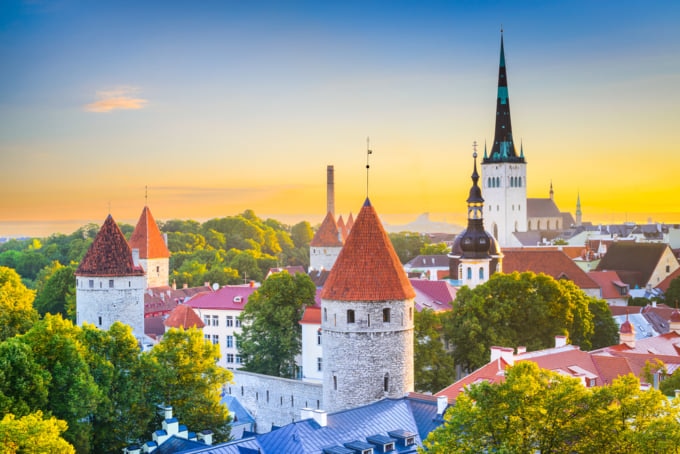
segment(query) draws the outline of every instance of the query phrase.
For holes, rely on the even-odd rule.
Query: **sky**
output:
[[[66,234],[89,222],[101,224],[109,213],[119,222],[135,224],[146,203],[156,219],[207,219],[235,215],[251,208],[261,218],[269,217],[291,224],[304,219],[316,226],[326,214],[326,165],[334,165],[336,214],[356,216],[367,195],[385,222],[408,222],[427,212],[431,220],[465,225],[467,194],[471,184],[473,145],[493,142],[501,28],[503,32],[514,138],[522,144],[527,163],[527,196],[548,197],[551,182],[559,209],[573,213],[579,195],[584,222],[680,222],[680,90],[680,2],[672,1],[257,1],[151,1],[1,0],[0,5],[0,236]]]

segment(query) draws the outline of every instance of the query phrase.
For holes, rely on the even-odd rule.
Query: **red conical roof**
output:
[[[131,250],[123,234],[111,215],[109,215],[88,250],[80,264],[75,274],[89,276],[121,276],[144,275],[144,271],[142,267],[134,264]]]
[[[332,213],[328,212],[324,220],[316,233],[310,243],[310,246],[317,247],[339,247],[343,246],[337,224]]]
[[[170,313],[164,323],[165,326],[169,328],[180,328],[187,329],[196,327],[197,328],[202,328],[206,325],[190,306],[183,304],[178,304]]]
[[[139,256],[143,259],[168,258],[170,254],[161,232],[148,207],[145,206],[137,224],[130,238],[129,244],[131,248],[135,248],[139,250]]]
[[[411,285],[387,234],[384,229],[375,210],[367,198],[334,265],[324,285],[321,295],[321,299],[344,301],[378,301],[411,299],[415,297],[415,293]]]

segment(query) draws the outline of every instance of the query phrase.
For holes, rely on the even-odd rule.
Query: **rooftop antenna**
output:
[[[369,167],[370,169],[369,161],[369,157],[372,153],[372,151],[370,148],[370,137],[367,137],[367,151],[366,172],[366,195],[368,199],[369,181]]]

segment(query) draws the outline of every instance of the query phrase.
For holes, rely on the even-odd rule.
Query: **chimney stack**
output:
[[[334,191],[334,165],[328,165],[327,168],[327,212],[330,212],[335,217],[335,205],[334,200],[335,202]]]

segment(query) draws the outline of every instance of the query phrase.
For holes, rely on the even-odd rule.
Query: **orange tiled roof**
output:
[[[130,247],[120,229],[110,214],[105,221],[81,262],[75,274],[86,276],[121,276],[144,275],[144,271],[142,267],[134,264]]]
[[[198,328],[202,328],[206,325],[190,306],[183,304],[179,304],[171,311],[164,323],[165,326],[169,328],[182,328],[186,329],[195,327]]]
[[[311,241],[309,246],[316,247],[340,247],[343,245],[338,228],[332,213],[328,212],[321,225]]]
[[[310,306],[305,308],[302,318],[299,323],[302,324],[310,324],[321,325],[321,316],[320,307]]]
[[[502,266],[503,272],[509,274],[515,271],[519,272],[530,271],[537,274],[541,272],[551,276],[556,279],[569,279],[582,289],[590,289],[599,288],[599,285],[592,280],[585,271],[578,267],[563,251],[550,248],[542,249],[504,248],[503,251],[504,256]]]
[[[656,287],[656,288],[660,289],[665,292],[667,291],[672,281],[677,278],[680,277],[680,268],[676,270],[660,282]]]
[[[375,210],[367,198],[354,225],[326,281],[321,295],[322,299],[345,301],[378,301],[410,299],[416,297],[414,291]]]
[[[145,206],[137,224],[129,240],[130,247],[138,249],[140,258],[144,259],[163,258],[168,258],[170,254],[162,234],[159,229],[148,207]]]

